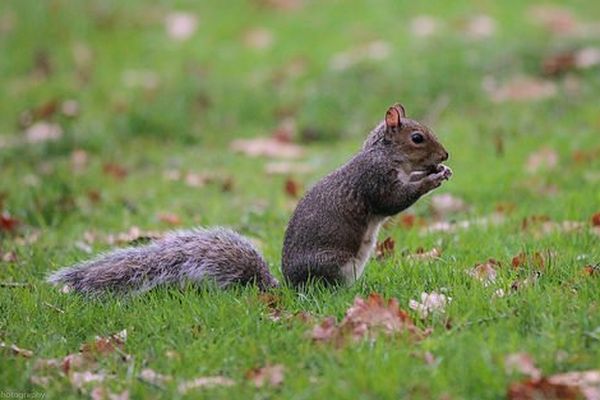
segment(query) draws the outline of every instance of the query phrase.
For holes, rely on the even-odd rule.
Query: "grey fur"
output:
[[[402,129],[389,130],[384,122],[378,125],[366,139],[360,152],[344,165],[321,180],[301,199],[287,227],[282,254],[282,271],[286,280],[294,286],[301,286],[313,279],[332,284],[344,283],[343,266],[359,258],[365,244],[371,245],[374,238],[365,237],[369,227],[407,208],[425,194],[438,186],[451,175],[450,169],[439,164],[448,158],[447,152],[428,128],[411,119],[402,119]],[[416,130],[426,133],[428,143],[422,149],[413,151],[404,136],[409,135]]]
[[[169,233],[165,237],[144,246],[120,249],[100,256],[98,258],[56,271],[48,277],[48,281],[56,285],[65,285],[68,290],[94,295],[109,291],[120,293],[144,292],[158,285],[213,280],[220,288],[227,288],[234,284],[255,282],[262,290],[279,285],[277,281],[270,273],[265,260],[250,241],[232,230],[218,227],[210,229],[196,229]]]

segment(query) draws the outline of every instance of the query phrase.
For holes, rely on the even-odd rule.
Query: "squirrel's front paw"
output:
[[[437,174],[441,175],[441,179],[443,180],[447,180],[453,175],[453,171],[448,167],[442,164],[439,164]]]
[[[421,189],[422,193],[426,193],[440,186],[444,180],[448,180],[452,175],[452,170],[448,167],[442,164],[437,167],[437,172],[428,175],[422,179],[421,184]]]

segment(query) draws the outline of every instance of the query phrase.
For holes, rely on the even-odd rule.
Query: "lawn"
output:
[[[440,2],[268,0],[186,2],[15,0],[0,3],[0,366],[0,392],[3,398],[128,398],[370,398],[477,399],[502,398],[521,380],[542,387],[536,376],[600,369],[600,2],[574,0],[557,7],[521,1]],[[196,226],[228,225],[257,242],[275,275],[281,279],[280,252],[286,223],[301,193],[359,149],[364,138],[396,100],[403,103],[410,117],[429,123],[449,152],[453,179],[385,226],[378,238],[395,246],[369,262],[364,277],[351,287],[331,289],[318,286],[300,293],[284,286],[265,297],[252,287],[221,291],[211,286],[158,289],[136,297],[105,297],[97,301],[59,292],[43,280],[52,271],[153,234]],[[366,298],[372,293],[398,301],[424,337],[397,332],[335,343],[314,340],[313,328],[329,316],[341,321],[356,297]],[[251,155],[231,150],[233,140],[272,136],[301,154],[295,159]],[[411,300],[420,301],[422,292],[443,294],[452,301],[425,316],[408,306]],[[213,384],[185,390],[186,381],[215,376]],[[81,348],[86,361],[80,366],[64,357],[77,357]],[[271,383],[255,383],[271,370]],[[127,340],[110,336],[126,330]]]

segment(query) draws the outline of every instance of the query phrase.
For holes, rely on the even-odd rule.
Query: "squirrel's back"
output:
[[[162,284],[177,284],[187,282],[214,281],[220,288],[226,288],[234,284],[244,284],[254,282],[263,290],[278,285],[277,281],[270,273],[266,262],[252,243],[248,239],[233,231],[225,228],[197,229],[171,232],[164,237],[143,246],[120,249],[102,255],[92,260],[59,270],[49,276],[48,281],[56,285],[63,285],[64,291],[74,291],[86,294],[100,294],[107,291],[125,293],[142,292]]]

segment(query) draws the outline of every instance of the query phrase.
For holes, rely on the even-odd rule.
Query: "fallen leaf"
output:
[[[496,267],[497,269],[502,265],[497,260],[489,258],[489,260],[483,263],[478,264],[468,271],[468,275],[484,283],[485,287],[491,283],[495,282],[497,275]]]
[[[3,252],[1,249],[0,251],[0,259],[2,262],[11,263],[16,262],[18,259],[16,253],[13,251]]]
[[[455,196],[448,193],[436,195],[431,196],[430,207],[432,213],[436,218],[441,219],[445,219],[451,214],[468,211],[469,208],[465,201],[460,198]]]
[[[439,29],[439,20],[429,15],[420,15],[413,18],[410,22],[410,31],[413,36],[418,37],[428,37],[434,35]]]
[[[596,212],[598,213],[593,214],[591,218],[591,222],[592,226],[596,227],[600,227],[600,212]]]
[[[144,368],[140,373],[138,377],[141,380],[152,385],[158,386],[162,386],[166,383],[172,380],[171,376],[161,374],[149,368]]]
[[[41,143],[49,141],[55,141],[60,139],[63,135],[63,131],[59,124],[41,121],[32,125],[25,130],[25,139],[27,143],[34,144]]]
[[[63,115],[70,118],[74,118],[78,116],[80,113],[80,106],[78,101],[73,99],[68,99],[70,100],[65,100],[61,105],[61,111]]]
[[[523,400],[552,399],[566,399],[573,400],[577,399],[598,400],[600,397],[600,370],[590,370],[586,371],[576,371],[558,374],[547,377],[535,378],[531,378],[521,382],[517,382],[513,383],[509,386],[507,395],[508,399]]]
[[[443,294],[440,294],[436,292],[426,293],[428,292],[421,292],[421,302],[411,299],[409,302],[409,308],[413,310],[417,311],[422,319],[426,318],[429,315],[435,313],[444,313],[446,305],[451,302],[452,298],[448,297]]]
[[[123,180],[128,174],[128,172],[126,168],[119,164],[115,163],[105,163],[103,166],[103,173],[107,175],[109,175],[117,179],[118,180]]]
[[[14,232],[21,223],[20,220],[17,219],[11,216],[7,211],[3,211],[0,215],[0,231]]]
[[[557,34],[568,34],[574,32],[578,26],[578,22],[570,10],[562,7],[545,5],[537,5],[529,8],[529,14],[530,18],[533,22],[541,25],[551,32]]]
[[[312,172],[314,169],[311,164],[305,163],[294,162],[284,161],[278,161],[276,162],[268,162],[265,166],[265,172],[270,175],[277,175],[304,174]]]
[[[534,361],[530,355],[523,352],[509,354],[505,357],[504,361],[506,372],[509,374],[516,372],[526,375],[530,378],[534,380],[540,379],[542,375],[540,370],[535,367]]]
[[[168,212],[164,212],[166,213],[160,213],[156,216],[161,222],[174,226],[181,225],[182,223],[181,218],[176,214]]]
[[[529,379],[525,381],[512,383],[508,388],[507,399],[512,400],[541,400],[545,399],[562,400],[576,400],[581,398],[581,392],[576,388],[564,385],[557,385],[550,382],[545,378],[538,380]]]
[[[286,194],[290,197],[294,198],[298,198],[301,192],[300,185],[297,181],[291,178],[287,178],[284,185],[284,190]]]
[[[198,19],[196,15],[188,12],[170,12],[165,19],[165,28],[168,36],[172,39],[178,41],[184,41],[190,38],[194,34],[197,29],[198,23]]]
[[[75,172],[80,172],[84,171],[87,167],[89,160],[88,153],[84,150],[80,149],[76,149],[71,152],[70,160],[71,168]]]
[[[253,49],[260,50],[264,50],[269,48],[273,45],[274,39],[272,32],[265,28],[259,27],[257,28],[253,28],[244,33],[243,40],[246,47]]]
[[[10,350],[11,353],[15,355],[21,356],[25,358],[29,358],[33,355],[33,351],[21,348],[14,344],[10,345],[8,345],[4,342],[0,342],[0,349],[3,349]]]
[[[293,159],[298,158],[303,156],[305,152],[303,147],[296,144],[290,143],[273,138],[258,137],[253,139],[238,139],[231,142],[230,147],[233,151],[239,152],[252,157],[256,157],[263,156],[271,158]]]
[[[185,394],[193,389],[204,388],[211,388],[221,386],[231,386],[235,384],[235,381],[229,378],[222,376],[208,376],[206,377],[201,377],[186,381],[181,382],[178,386],[178,392],[181,394]]]
[[[300,9],[304,6],[304,0],[255,0],[262,6],[282,11],[296,11]]]
[[[539,269],[544,269],[546,262],[546,258],[543,254],[539,252],[535,252],[531,253],[520,252],[519,254],[513,257],[511,263],[514,269],[517,269],[521,267],[533,267]]]
[[[92,400],[129,400],[129,392],[130,391],[126,390],[121,393],[114,393],[101,386],[97,386],[90,392],[90,396]]]
[[[276,387],[281,385],[284,381],[284,377],[285,367],[281,364],[268,364],[259,368],[255,368],[251,370],[246,373],[246,378],[252,382],[258,388],[268,385],[272,387]]]
[[[368,338],[374,339],[380,332],[389,335],[407,333],[414,339],[419,339],[425,336],[425,332],[420,331],[414,324],[406,312],[400,309],[397,299],[384,300],[379,294],[373,293],[365,300],[357,296],[353,305],[348,309],[344,318],[338,325],[332,316],[325,319],[314,327],[311,333],[313,340],[333,343],[337,345],[342,345],[349,339],[355,342]]]
[[[125,329],[117,333],[106,337],[96,336],[93,342],[83,344],[80,348],[80,352],[84,355],[91,355],[112,353],[118,349],[122,350],[126,340],[127,336],[127,330]]]
[[[416,261],[431,261],[439,259],[442,253],[441,249],[435,248],[430,249],[432,250],[426,251],[422,248],[418,248],[415,253],[406,255],[406,259]]]
[[[81,372],[72,372],[68,375],[70,383],[76,388],[80,389],[86,385],[90,383],[95,383],[102,382],[107,379],[107,375],[101,372],[100,373],[96,373],[89,371],[85,371]]]
[[[465,34],[470,38],[478,40],[484,39],[490,37],[495,33],[496,29],[496,23],[494,19],[490,16],[481,14],[482,15],[477,15],[467,20],[464,29]]]
[[[535,284],[538,280],[541,275],[540,271],[536,271],[532,273],[529,276],[524,279],[518,279],[513,282],[510,287],[511,291],[515,292],[531,286]]]
[[[525,168],[528,173],[535,173],[541,170],[551,170],[555,169],[558,165],[559,157],[556,151],[546,146],[530,154],[528,158],[526,163]]]
[[[142,242],[146,242],[162,238],[164,235],[163,233],[156,231],[144,231],[136,226],[132,226],[128,231],[115,234],[111,234],[107,235],[105,239],[106,243],[110,245],[121,244],[125,244],[129,245]]]
[[[377,259],[380,260],[387,258],[393,255],[395,248],[395,241],[390,237],[386,237],[383,241],[376,244],[375,254]]]
[[[502,102],[513,101],[528,102],[545,99],[553,97],[557,94],[556,84],[554,82],[531,77],[515,77],[499,86],[495,80],[488,78],[483,81],[483,88],[493,102]]]
[[[330,61],[330,67],[334,70],[340,71],[345,70],[355,65],[367,60],[376,61],[380,61],[386,59],[391,55],[392,47],[388,42],[382,41],[374,41],[369,43],[368,43],[347,51],[335,54]]]
[[[600,264],[592,265],[591,264],[584,267],[583,270],[584,275],[591,276],[596,276],[600,275]]]
[[[46,376],[32,375],[31,376],[29,380],[32,384],[46,388],[50,385],[51,382],[50,377]]]

